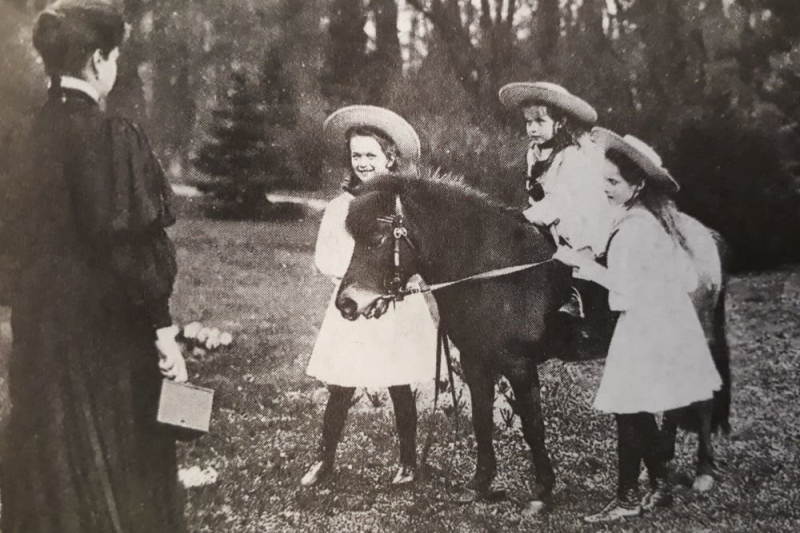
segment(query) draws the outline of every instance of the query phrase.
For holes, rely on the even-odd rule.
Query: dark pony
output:
[[[558,309],[566,299],[570,289],[570,271],[564,264],[549,260],[556,248],[550,237],[525,221],[519,212],[502,206],[456,180],[423,169],[421,175],[395,175],[376,178],[356,189],[346,224],[357,245],[337,296],[337,307],[347,319],[363,319],[385,300],[390,280],[398,269],[403,283],[418,273],[431,285],[502,267],[541,262],[540,266],[498,278],[454,285],[435,292],[442,325],[460,351],[463,376],[471,392],[472,418],[478,450],[476,473],[463,492],[470,499],[486,495],[495,476],[496,461],[492,443],[494,386],[497,375],[506,376],[513,389],[525,439],[531,448],[536,475],[530,512],[541,510],[552,494],[555,476],[545,443],[545,429],[541,403],[538,364],[552,358],[575,360],[579,355]],[[701,277],[703,297],[695,300],[719,365],[727,370],[728,354],[724,338],[724,305],[720,274]],[[711,416],[710,405],[697,410],[701,425],[698,476],[708,476],[714,461],[710,444]],[[385,220],[401,215],[409,240],[401,240],[399,269],[395,268],[393,228]],[[718,425],[727,426],[730,374],[721,371],[725,383]],[[607,307],[590,309],[589,314],[614,325]]]

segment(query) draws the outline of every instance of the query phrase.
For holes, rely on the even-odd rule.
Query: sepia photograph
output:
[[[0,0],[0,533],[361,533],[794,532],[800,527],[800,0]]]

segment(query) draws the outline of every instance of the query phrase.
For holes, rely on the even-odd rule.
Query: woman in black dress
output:
[[[170,210],[171,189],[141,130],[131,122],[105,115],[101,106],[116,80],[116,62],[125,32],[124,20],[111,2],[96,0],[60,0],[37,18],[33,39],[51,81],[48,99],[34,121],[24,163],[27,168],[15,186],[14,214],[2,227],[2,244],[20,267],[10,296],[14,340],[9,373],[12,408],[2,460],[2,532],[7,533],[175,533],[185,531],[182,493],[178,485],[174,435],[155,421],[162,377],[185,381],[186,366],[175,336],[168,305],[176,273],[175,253],[165,229],[175,221]]]

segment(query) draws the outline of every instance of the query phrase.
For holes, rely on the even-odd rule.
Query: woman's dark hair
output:
[[[372,137],[377,141],[385,155],[391,161],[389,169],[393,172],[400,170],[402,165],[402,155],[393,139],[386,134],[382,130],[368,126],[355,126],[346,131],[345,138],[345,152],[348,171],[348,176],[345,182],[345,188],[353,188],[360,184],[361,181],[353,170],[350,161],[350,140],[355,136]]]
[[[680,228],[679,221],[679,214],[676,204],[670,195],[660,187],[653,184],[652,180],[647,180],[648,175],[642,168],[621,152],[611,149],[606,152],[606,158],[618,168],[623,179],[630,184],[639,187],[639,191],[629,202],[638,201],[653,214],[673,241],[686,251],[691,257],[693,254],[683,233]]]
[[[60,0],[38,15],[33,31],[33,44],[43,60],[46,72],[51,78],[64,75],[79,76],[94,50],[99,50],[106,56],[113,50],[121,45],[125,37],[125,23],[120,9],[112,1],[94,0]]]

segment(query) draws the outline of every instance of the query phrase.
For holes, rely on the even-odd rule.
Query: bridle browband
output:
[[[391,225],[393,240],[393,265],[392,278],[384,283],[386,292],[383,297],[394,301],[401,301],[405,296],[435,291],[440,289],[472,280],[491,279],[534,268],[553,261],[552,257],[543,261],[495,269],[485,272],[476,274],[455,280],[432,285],[428,285],[421,281],[418,287],[409,287],[402,283],[402,272],[400,258],[401,241],[405,241],[411,250],[416,250],[416,248],[408,235],[408,231],[405,225],[402,203],[400,197],[396,194],[394,215],[376,218],[379,222]]]

